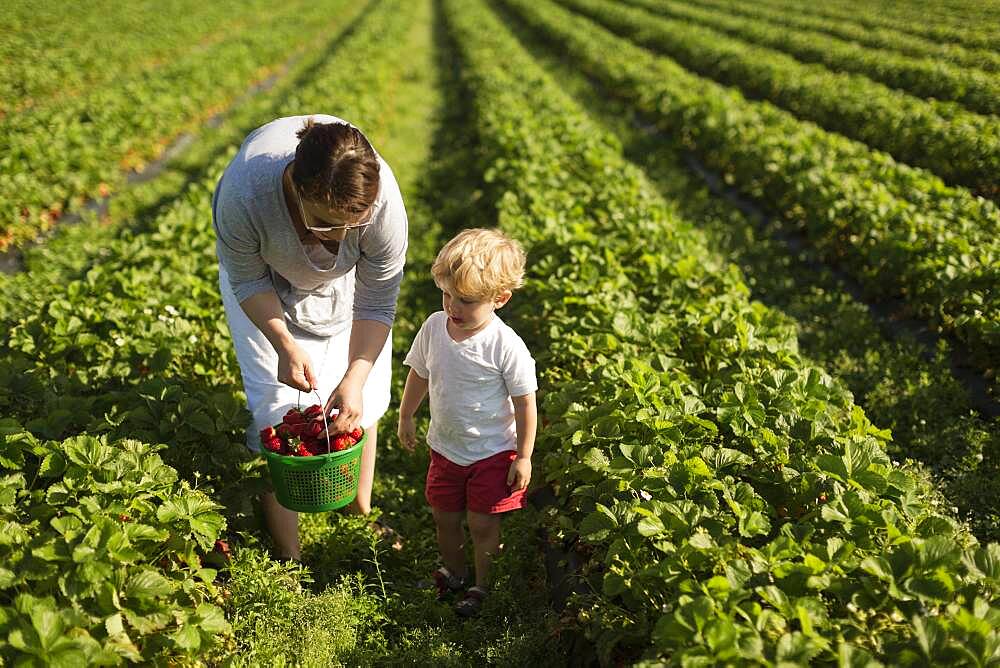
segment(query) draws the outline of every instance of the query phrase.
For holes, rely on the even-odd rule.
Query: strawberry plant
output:
[[[216,570],[203,566],[202,557],[212,550],[225,524],[217,504],[178,479],[176,471],[162,462],[155,447],[133,440],[114,441],[82,435],[62,441],[40,441],[8,419],[0,423],[0,520],[5,528],[0,544],[0,654],[6,661],[20,656],[19,665],[114,665],[204,652],[230,633],[230,627],[217,603]]]
[[[765,99],[795,114],[798,118],[814,121],[825,128],[856,139],[873,148],[885,151],[901,162],[928,169],[949,183],[967,186],[980,195],[1000,199],[1000,191],[994,175],[1000,168],[1000,120],[994,116],[971,113],[954,104],[921,99],[871,81],[866,76],[846,74],[799,62],[779,51],[747,44],[714,29],[663,17],[654,13],[657,3],[642,3],[645,10],[599,0],[561,0],[565,4],[641,45],[668,55],[689,70],[743,91],[750,98]]]
[[[548,514],[549,531],[586,557],[571,614],[604,663],[749,664],[894,661],[934,663],[964,661],[974,666],[993,659],[1000,640],[995,543],[983,547],[946,512],[927,477],[889,461],[884,448],[891,436],[871,423],[840,384],[799,358],[792,327],[778,314],[749,300],[739,272],[710,255],[698,235],[675,218],[617,147],[535,65],[483,3],[447,3],[448,24],[458,38],[484,144],[483,159],[496,196],[501,225],[527,245],[532,262],[525,300],[533,305],[518,324],[538,351],[546,393],[538,447],[558,501]]]
[[[884,154],[801,121],[767,103],[748,102],[740,93],[691,74],[671,61],[657,57],[618,38],[591,21],[548,2],[528,3],[523,0],[504,0],[534,30],[548,39],[557,38],[582,70],[602,82],[608,93],[627,101],[680,148],[691,151],[725,180],[772,212],[790,233],[805,234],[822,257],[852,275],[873,299],[900,300],[909,315],[920,316],[965,342],[975,363],[986,372],[1000,364],[1000,302],[991,287],[997,282],[999,211],[994,203],[947,186],[926,172],[898,164]]]

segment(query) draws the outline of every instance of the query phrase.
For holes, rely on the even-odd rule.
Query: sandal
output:
[[[468,618],[477,616],[480,612],[487,595],[487,591],[481,587],[473,586],[466,591],[465,597],[454,605],[455,612],[461,617]]]
[[[432,581],[422,581],[417,585],[425,589],[436,588],[438,600],[444,600],[462,591],[465,587],[467,583],[465,577],[455,577],[446,567],[442,566],[435,570],[432,574]]]

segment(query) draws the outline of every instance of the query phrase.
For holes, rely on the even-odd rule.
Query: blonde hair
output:
[[[440,250],[431,268],[435,283],[440,289],[451,288],[462,298],[484,301],[492,300],[505,291],[520,288],[523,284],[526,256],[520,244],[498,230],[479,228],[472,228],[461,231]]]

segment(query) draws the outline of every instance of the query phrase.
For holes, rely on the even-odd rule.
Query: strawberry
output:
[[[327,447],[325,441],[312,440],[305,443],[307,449],[312,456],[327,454]]]
[[[304,423],[306,420],[302,413],[298,409],[292,408],[287,412],[283,418],[283,422],[288,425],[298,425]]]
[[[353,430],[350,434],[355,443],[359,441],[362,437],[363,433],[362,429],[359,427]]]
[[[286,441],[293,436],[290,425],[283,423],[276,428],[276,434],[281,440]]]
[[[298,456],[311,456],[312,454],[308,449],[305,444],[300,442],[294,449],[294,454]]]
[[[260,439],[262,443],[264,443],[276,437],[277,433],[273,426],[268,426],[260,431]]]
[[[314,421],[306,425],[303,431],[303,435],[316,439],[319,438],[324,431],[324,425],[320,422]]]
[[[273,452],[281,452],[283,443],[281,439],[277,437],[273,438],[263,442],[264,447]]]
[[[333,440],[332,444],[334,450],[339,451],[345,450],[353,445],[349,434],[339,434]]]
[[[324,411],[320,405],[316,404],[308,407],[303,411],[303,414],[306,419],[312,419],[320,417]]]
[[[230,558],[230,548],[226,540],[218,539],[220,540],[216,540],[214,546],[212,550],[220,554],[228,561]]]

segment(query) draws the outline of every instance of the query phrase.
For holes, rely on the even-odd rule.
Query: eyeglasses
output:
[[[308,226],[306,213],[302,201],[301,196],[297,187],[293,187],[303,226],[311,232],[349,231],[366,227],[373,223],[373,208],[369,213],[369,220],[365,222],[349,225],[321,226]]]

